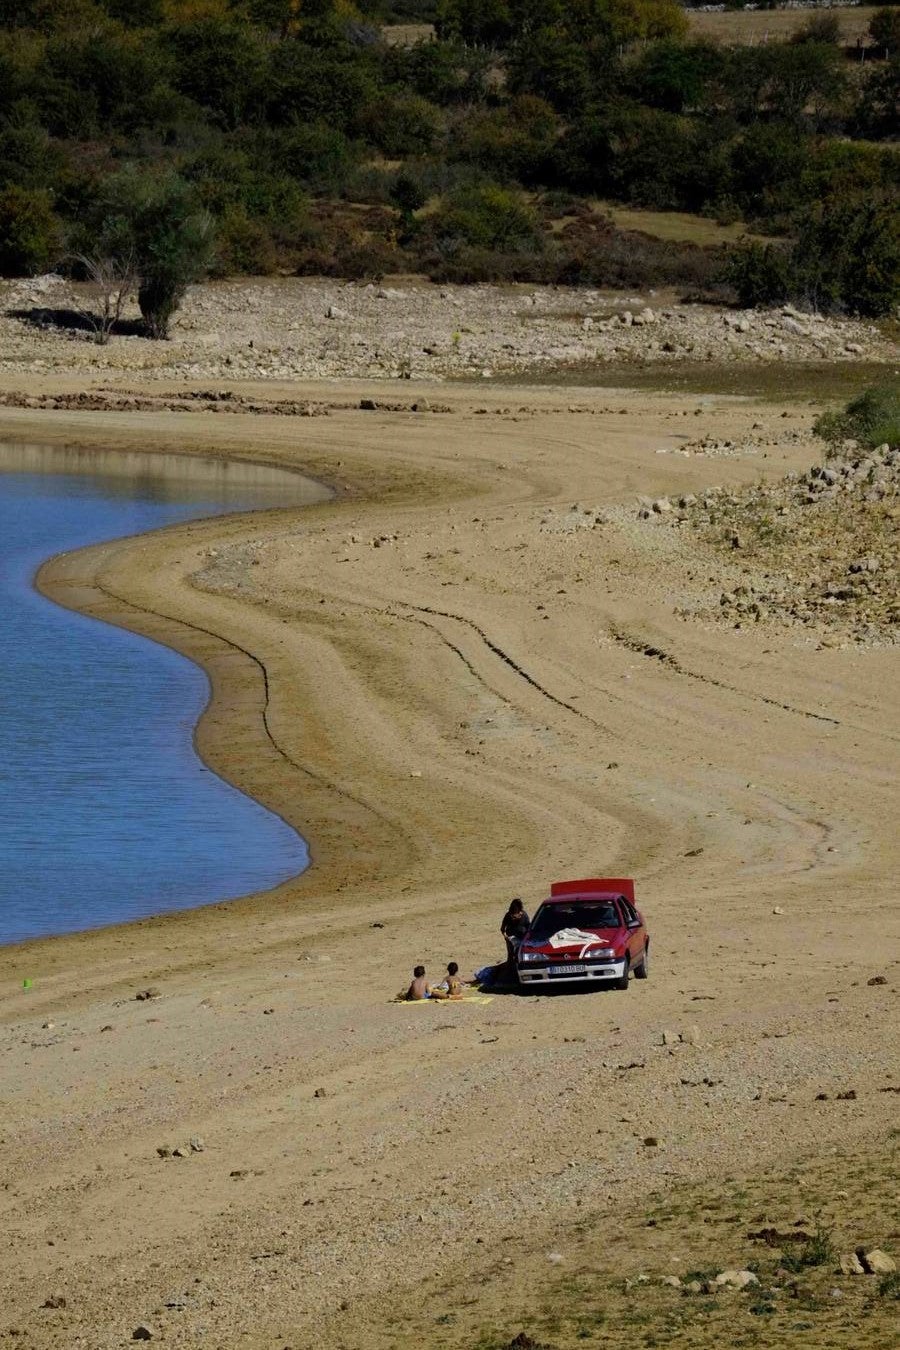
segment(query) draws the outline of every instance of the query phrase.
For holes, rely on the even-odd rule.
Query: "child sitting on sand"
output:
[[[413,977],[405,996],[406,1001],[418,1001],[432,997],[432,991],[425,977],[426,973],[424,965],[418,965],[414,967]]]
[[[451,961],[447,967],[447,974],[444,980],[431,991],[431,997],[439,999],[458,999],[463,997],[464,983],[460,978],[458,972],[459,968],[457,962]]]

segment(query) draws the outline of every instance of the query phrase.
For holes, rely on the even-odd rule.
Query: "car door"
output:
[[[636,910],[625,897],[620,897],[619,905],[627,932],[627,947],[629,954],[630,964],[633,968],[643,955],[645,939],[642,922]]]

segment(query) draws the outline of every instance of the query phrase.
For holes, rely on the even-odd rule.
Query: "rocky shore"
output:
[[[900,643],[900,448],[884,444],[869,452],[849,440],[826,462],[772,483],[760,483],[736,491],[718,487],[700,493],[639,503],[639,516],[646,521],[664,521],[676,528],[687,528],[729,558],[741,571],[740,579],[722,590],[717,607],[680,610],[684,617],[713,618],[736,628],[771,620],[818,635],[823,643]]]
[[[54,371],[167,380],[354,378],[419,379],[467,378],[605,363],[741,362],[754,364],[832,360],[887,361],[896,358],[896,347],[874,323],[799,313],[790,307],[773,311],[734,311],[703,304],[683,304],[664,294],[625,295],[597,290],[515,286],[438,286],[412,279],[381,285],[295,278],[252,279],[205,284],[190,290],[168,342],[154,343],[136,334],[138,311],[131,312],[107,345],[98,345],[82,313],[91,300],[85,288],[51,275],[5,283],[0,293],[0,376]]]

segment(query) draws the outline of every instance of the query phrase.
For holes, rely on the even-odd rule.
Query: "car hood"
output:
[[[521,950],[535,952],[547,956],[580,955],[605,949],[612,949],[620,945],[623,933],[621,929],[609,929],[599,930],[579,929],[577,930],[563,930],[547,940],[537,940],[526,936],[522,944]]]

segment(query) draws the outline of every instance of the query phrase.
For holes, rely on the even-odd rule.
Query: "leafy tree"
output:
[[[436,30],[440,38],[460,39],[468,43],[493,45],[507,43],[514,33],[509,4],[504,0],[442,0],[438,10]]]
[[[384,53],[382,69],[386,83],[406,86],[432,103],[443,106],[482,101],[486,96],[490,57],[457,41],[424,41],[407,48],[400,45],[387,47]]]
[[[818,308],[843,310],[874,317],[891,314],[900,302],[900,221],[892,201],[863,198],[810,208],[799,220],[794,246],[750,243],[735,251],[726,275],[744,305],[766,305],[790,299]]]
[[[448,153],[450,157],[474,164],[495,177],[516,179],[522,182],[539,182],[546,168],[559,132],[559,120],[550,105],[533,95],[519,95],[502,108],[478,108],[454,128]]]
[[[130,27],[137,28],[147,28],[161,24],[164,17],[164,6],[162,0],[100,0],[105,11],[112,18]]]
[[[872,66],[867,80],[861,93],[855,116],[855,125],[858,133],[872,139],[893,138],[900,121],[900,51],[885,63]]]
[[[796,201],[798,180],[808,161],[808,154],[804,141],[788,128],[777,124],[758,123],[748,128],[733,145],[730,156],[733,193],[749,216],[766,216],[785,211]]]
[[[795,282],[790,249],[783,243],[763,243],[751,241],[735,248],[725,266],[723,279],[735,289],[739,304],[745,308],[763,307],[785,302],[791,294]]]
[[[356,50],[346,43],[333,47],[317,47],[295,37],[279,44],[272,55],[267,81],[267,115],[270,123],[277,126],[321,122],[346,132],[358,117],[360,110],[371,102],[378,91],[377,68],[372,54]]]
[[[341,192],[358,157],[356,149],[343,132],[323,122],[312,122],[274,131],[261,139],[275,171],[289,176],[311,191],[335,195]]]
[[[528,93],[544,99],[560,111],[571,112],[581,109],[590,101],[593,94],[599,54],[582,42],[573,41],[568,34],[549,27],[540,29],[517,42],[510,51],[508,78],[510,90],[515,93]],[[605,65],[612,61],[611,53],[604,47]]]
[[[541,246],[541,234],[537,217],[522,195],[494,184],[456,191],[443,201],[432,219],[432,229],[437,239],[450,248],[461,244],[498,252],[537,252]]]
[[[376,98],[362,110],[357,123],[357,128],[369,143],[375,145],[391,158],[402,158],[427,154],[433,147],[440,133],[441,123],[439,111],[419,95],[402,91],[390,91]]]
[[[703,42],[683,43],[668,39],[651,45],[641,52],[628,71],[627,82],[632,93],[640,102],[665,111],[679,113],[706,104],[715,85],[720,81],[723,71],[721,50],[713,44]]]
[[[59,146],[51,139],[43,127],[30,116],[32,110],[25,106],[14,110],[12,116],[0,123],[0,182],[31,188],[47,188],[57,181],[61,174],[64,158]]]
[[[84,33],[51,36],[37,78],[41,91],[37,96],[52,129],[60,136],[97,134],[103,128],[130,131],[159,116],[160,106],[154,97],[166,84],[168,69],[164,55],[152,44],[135,34],[108,23]]]
[[[884,51],[885,55],[896,55],[900,49],[900,8],[894,8],[882,7],[875,12],[870,21],[868,29],[869,35],[876,46]]]
[[[105,181],[102,194],[95,205],[92,234],[94,241],[90,256],[122,261],[132,257],[138,280],[138,302],[148,337],[166,339],[173,318],[189,286],[207,274],[214,255],[215,237],[210,216],[200,207],[194,188],[171,170],[152,178],[132,167]]]
[[[208,18],[171,26],[165,30],[164,40],[173,62],[173,78],[178,89],[212,112],[224,127],[233,129],[261,109],[266,71],[266,52],[263,44],[252,28],[226,19]]]
[[[835,14],[827,12],[813,15],[791,35],[790,42],[795,45],[801,45],[806,43],[839,45],[841,41],[841,26],[839,17]]]
[[[408,172],[402,170],[396,176],[390,190],[391,200],[400,212],[404,220],[407,224],[411,223],[414,214],[426,204],[427,194],[422,185],[421,181]]]
[[[794,260],[800,288],[814,304],[848,309],[852,313],[875,317],[893,313],[900,302],[900,218],[894,201],[863,199],[835,202],[820,208],[813,208],[801,225],[794,251]]]
[[[7,276],[35,275],[47,270],[59,254],[61,242],[60,224],[54,213],[47,192],[10,185],[0,195],[0,275]]]

